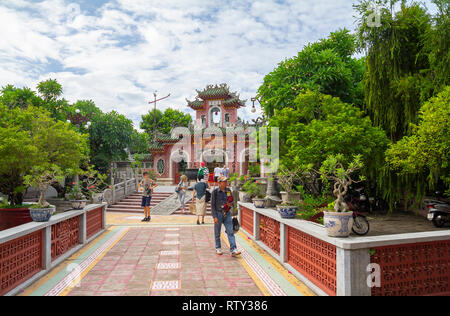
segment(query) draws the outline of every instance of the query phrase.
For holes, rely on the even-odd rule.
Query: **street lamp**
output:
[[[75,109],[75,114],[70,113],[67,115],[67,119],[66,122],[70,124],[72,124],[78,127],[79,129],[82,125],[83,126],[87,129],[89,128],[91,124],[90,120],[91,116],[90,114],[84,115],[81,114],[79,109]]]

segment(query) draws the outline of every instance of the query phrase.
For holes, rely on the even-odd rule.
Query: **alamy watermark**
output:
[[[210,127],[205,129],[199,128],[195,128],[193,132],[190,128],[179,127],[172,130],[171,137],[180,140],[172,147],[171,154],[171,161],[178,163],[185,160],[195,163],[207,162],[226,163],[235,163],[256,162],[260,161],[264,173],[274,173],[278,171],[279,165],[279,128],[274,127],[269,129],[266,127],[256,129],[255,127],[229,127],[225,129],[214,127]]]
[[[367,26],[370,27],[374,27],[376,28],[381,27],[381,12],[382,8],[379,4],[373,3],[371,3],[368,7],[368,9],[373,13],[370,13],[366,19]]]

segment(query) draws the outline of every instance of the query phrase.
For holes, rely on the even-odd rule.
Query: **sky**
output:
[[[192,110],[187,108],[185,99],[195,99],[196,89],[201,90],[209,84],[226,83],[244,99],[248,99],[247,107],[239,110],[239,116],[245,120],[253,119],[260,115],[259,106],[256,114],[251,113],[251,98],[255,96],[266,75],[272,71],[280,61],[293,56],[306,44],[325,37],[331,32],[344,27],[354,32],[354,13],[351,0],[263,0],[257,1],[237,0],[57,0],[0,0],[0,86],[13,85],[35,89],[38,82],[49,79],[57,79],[64,89],[64,97],[72,103],[78,100],[93,100],[105,113],[114,110],[132,119],[137,129],[142,116],[152,108],[147,102],[153,100],[154,90],[161,97],[171,94],[169,98],[157,104],[159,109],[174,108],[193,114]]]

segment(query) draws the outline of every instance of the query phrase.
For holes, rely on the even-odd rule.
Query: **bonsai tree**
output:
[[[93,194],[97,193],[101,193],[106,187],[106,185],[107,175],[102,174],[98,171],[94,169],[94,166],[88,166],[86,171],[81,174],[85,176],[84,177],[82,181],[83,182],[83,186],[79,186],[80,190],[80,191],[84,191],[85,195],[89,195],[92,199]]]
[[[323,182],[330,181],[334,182],[333,194],[335,195],[336,199],[332,204],[335,212],[348,212],[348,207],[344,200],[350,185],[364,181],[364,177],[360,176],[359,182],[352,178],[352,174],[359,170],[363,167],[362,156],[358,155],[354,157],[353,161],[349,163],[346,168],[344,164],[344,156],[339,154],[330,156],[323,163],[319,171]]]
[[[278,174],[278,182],[282,188],[287,194],[287,200],[283,202],[284,205],[290,203],[295,204],[294,201],[290,201],[291,198],[292,200],[292,195],[297,192],[295,183],[299,178],[300,170],[299,168],[291,169],[287,168],[286,166],[282,166],[279,171]]]
[[[82,191],[81,187],[79,183],[72,183],[74,184],[69,192],[69,199],[73,201],[80,201],[85,200],[85,197]]]
[[[11,205],[18,205],[23,203],[23,194],[26,188],[24,181],[26,175],[36,176],[36,169],[53,170],[51,166],[56,166],[62,170],[78,170],[80,162],[87,158],[87,138],[74,130],[68,123],[53,120],[47,110],[30,106],[26,108],[17,108],[9,109],[0,103],[0,158],[0,191],[8,195],[8,199]]]
[[[264,190],[262,186],[258,184],[258,181],[254,181],[250,179],[244,184],[243,189],[248,193],[251,198],[256,198],[261,199],[265,198],[265,194]]]
[[[35,187],[40,191],[40,195],[37,205],[30,206],[33,208],[51,208],[48,202],[45,201],[45,195],[47,191],[51,184],[57,182],[61,183],[64,178],[64,174],[60,168],[56,165],[52,165],[47,167],[41,166],[35,167],[31,170],[30,174],[24,177],[24,182],[26,185]]]

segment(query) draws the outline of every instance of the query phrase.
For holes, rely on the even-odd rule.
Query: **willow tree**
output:
[[[362,0],[355,7],[359,14],[359,28],[358,33],[360,48],[366,52],[366,72],[364,77],[365,91],[365,104],[374,124],[383,127],[392,141],[397,141],[408,133],[409,124],[416,121],[419,108],[432,94],[431,79],[427,71],[430,67],[424,40],[431,29],[431,17],[422,5],[415,3],[408,5],[403,0],[399,11],[395,12],[394,7],[400,0]],[[373,25],[373,14],[378,14],[380,18],[379,25]]]
[[[427,9],[421,3],[396,0],[361,0],[355,7],[359,14],[358,29],[359,46],[366,54],[366,72],[364,78],[366,109],[375,125],[384,128],[394,145],[404,137],[412,134],[414,125],[418,120],[419,109],[431,97],[443,90],[448,81],[448,30],[444,28],[448,25],[448,0],[433,0],[439,9],[439,13],[433,17],[428,14]],[[390,201],[391,210],[394,202],[401,199],[410,200],[416,196],[416,200],[424,195],[427,187],[427,174],[423,172],[405,173],[394,172],[391,164],[386,164],[384,168],[380,168],[379,185],[383,191],[384,197]],[[378,14],[379,20],[373,20]]]

